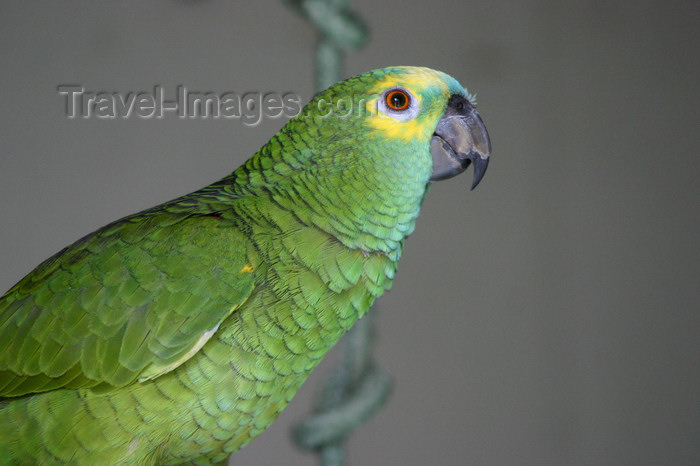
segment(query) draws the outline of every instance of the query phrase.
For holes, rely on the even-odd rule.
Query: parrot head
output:
[[[370,152],[381,153],[384,160],[380,165],[388,166],[388,170],[398,170],[405,174],[410,173],[423,178],[425,182],[443,180],[462,173],[470,164],[474,167],[473,189],[482,179],[488,165],[491,148],[488,133],[475,107],[475,100],[460,83],[445,73],[422,67],[391,67],[365,73],[341,82],[318,94],[304,109],[302,116],[315,119],[321,135],[325,132],[332,134],[327,147],[342,146],[338,137],[340,124],[353,129],[343,128],[342,134],[351,134],[351,144],[339,152],[343,154],[353,154],[352,148],[364,148],[355,157],[372,158]],[[338,164],[337,151],[331,162]],[[353,160],[355,164],[362,165],[361,160]]]
[[[449,75],[428,68],[414,67],[392,67],[372,71],[346,79],[319,93],[266,144],[261,150],[233,175],[241,190],[271,194],[277,204],[292,211],[304,224],[312,224],[334,236],[350,248],[399,254],[403,239],[412,232],[430,183],[452,177],[474,165],[473,188],[481,181],[488,163],[490,152],[489,136],[467,90]]]

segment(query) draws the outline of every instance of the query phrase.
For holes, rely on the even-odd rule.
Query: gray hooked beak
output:
[[[446,179],[462,173],[471,163],[474,167],[473,189],[477,186],[483,177],[488,165],[491,148],[489,136],[484,124],[477,112],[472,107],[464,114],[446,113],[439,122],[434,132],[430,145],[430,150],[433,160],[433,170],[430,180],[435,181]]]

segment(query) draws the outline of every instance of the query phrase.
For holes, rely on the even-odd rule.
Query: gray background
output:
[[[414,234],[408,241],[393,290],[380,301],[378,361],[392,375],[396,387],[388,405],[350,440],[351,465],[484,464],[552,465],[699,464],[700,448],[698,372],[699,314],[699,40],[700,8],[697,2],[505,1],[354,1],[353,6],[372,28],[372,40],[365,49],[347,56],[347,75],[393,64],[425,65],[448,72],[478,95],[481,113],[493,140],[493,160],[481,187],[469,193],[470,174],[433,186]],[[307,101],[313,93],[312,58],[315,35],[306,22],[279,1],[2,2],[0,21],[0,288],[7,289],[46,257],[107,222],[206,185],[235,169],[284,123],[274,119],[252,129],[231,120],[130,119],[124,120],[66,119],[58,84],[79,84],[92,91],[149,91],[156,83],[172,94],[177,84],[204,91],[295,91]],[[288,426],[308,412],[312,397],[333,361],[325,361],[274,426],[234,457],[234,465],[314,464],[314,456],[295,450],[288,440]]]

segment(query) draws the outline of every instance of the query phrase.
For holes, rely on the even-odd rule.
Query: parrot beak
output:
[[[471,106],[466,114],[458,114],[451,112],[447,112],[438,123],[430,144],[430,150],[433,160],[433,170],[430,180],[435,181],[446,179],[462,173],[471,163],[474,167],[474,174],[472,190],[477,186],[483,177],[488,165],[491,148],[489,136],[484,124],[476,110]]]

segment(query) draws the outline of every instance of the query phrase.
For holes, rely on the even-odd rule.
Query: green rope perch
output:
[[[287,0],[288,4],[300,14],[309,20],[319,33],[319,41],[317,45],[315,65],[317,91],[321,91],[340,80],[343,74],[342,65],[345,51],[361,48],[366,42],[368,35],[367,27],[357,15],[348,9],[349,0]]]
[[[292,433],[293,440],[300,448],[318,451],[322,466],[340,466],[346,464],[344,441],[356,427],[362,424],[383,406],[391,391],[390,378],[373,363],[372,356],[376,308],[356,323],[343,339],[344,349],[343,360],[326,382],[321,392],[313,413],[294,426]],[[362,47],[368,38],[367,28],[357,15],[348,9],[348,0],[286,0],[290,5],[313,24],[319,32],[315,61],[317,91],[321,91],[342,78],[344,52]]]

